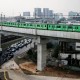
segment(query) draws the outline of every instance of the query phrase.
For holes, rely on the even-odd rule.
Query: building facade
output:
[[[30,17],[30,12],[23,12],[23,16],[26,17]]]
[[[59,21],[62,17],[63,19],[63,14],[61,13],[55,13],[54,16],[55,21]]]
[[[41,18],[42,16],[41,8],[34,8],[34,11],[33,16],[36,18]]]

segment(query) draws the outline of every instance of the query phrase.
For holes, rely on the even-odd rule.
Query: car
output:
[[[11,52],[15,52],[16,50],[16,48],[15,47],[11,47]]]
[[[23,46],[21,42],[18,42],[16,45],[19,47],[17,48],[22,48]]]
[[[19,50],[18,43],[14,43],[16,44],[12,44],[11,47],[15,47],[16,50]]]
[[[25,39],[24,42],[24,46],[27,46],[29,43],[27,39]]]
[[[23,42],[22,44],[21,42],[18,46],[19,48],[23,48],[24,46]]]
[[[11,51],[11,47],[9,47],[5,50],[8,52],[9,51],[10,52]]]
[[[22,43],[24,43],[24,40],[19,41]]]
[[[19,50],[18,43],[15,43],[14,47],[17,49],[15,50]]]
[[[2,55],[2,51],[0,51],[0,57]]]
[[[32,43],[32,39],[31,39],[26,40],[30,43],[28,44]]]

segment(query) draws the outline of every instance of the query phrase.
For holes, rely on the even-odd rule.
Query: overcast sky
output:
[[[64,14],[65,16],[69,11],[73,11],[80,12],[80,0],[0,0],[0,15],[1,13],[7,15],[5,16],[10,16],[14,15],[12,16],[19,15],[21,13],[22,15],[22,12],[29,11],[32,13],[34,9],[34,8],[38,7],[39,8],[49,8],[53,10],[55,12],[59,12]]]

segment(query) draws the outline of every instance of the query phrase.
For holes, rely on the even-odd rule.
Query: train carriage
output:
[[[48,30],[54,30],[54,24],[47,24]]]
[[[47,24],[42,24],[38,23],[34,25],[36,25],[35,29],[36,27],[36,29],[47,30]]]
[[[67,31],[67,28],[68,26],[64,24],[62,24],[62,31]]]
[[[54,30],[60,30],[61,32],[62,28],[62,25],[56,24],[54,26]]]
[[[30,28],[34,28],[34,24],[30,23],[20,23],[19,27],[22,28],[28,28],[26,29]]]
[[[13,26],[12,22],[8,22],[7,24],[9,27],[13,27]]]
[[[80,25],[73,25],[73,31],[76,32],[80,32]]]
[[[70,24],[72,25],[68,24],[53,24],[39,23],[27,23],[13,22],[0,22],[0,26],[4,26],[11,27],[21,28],[34,29],[44,30],[48,30],[61,31],[74,32],[80,32],[80,25],[74,25]]]
[[[32,23],[28,23],[28,26],[33,29],[37,26],[34,26],[37,24]]]

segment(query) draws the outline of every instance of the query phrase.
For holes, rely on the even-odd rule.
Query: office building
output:
[[[62,17],[63,19],[63,14],[61,13],[55,13],[54,16],[55,21],[57,21],[61,19]]]
[[[30,12],[23,12],[23,16],[26,17],[30,17]]]
[[[42,16],[41,8],[35,8],[34,11],[33,16],[36,18],[41,18]]]

